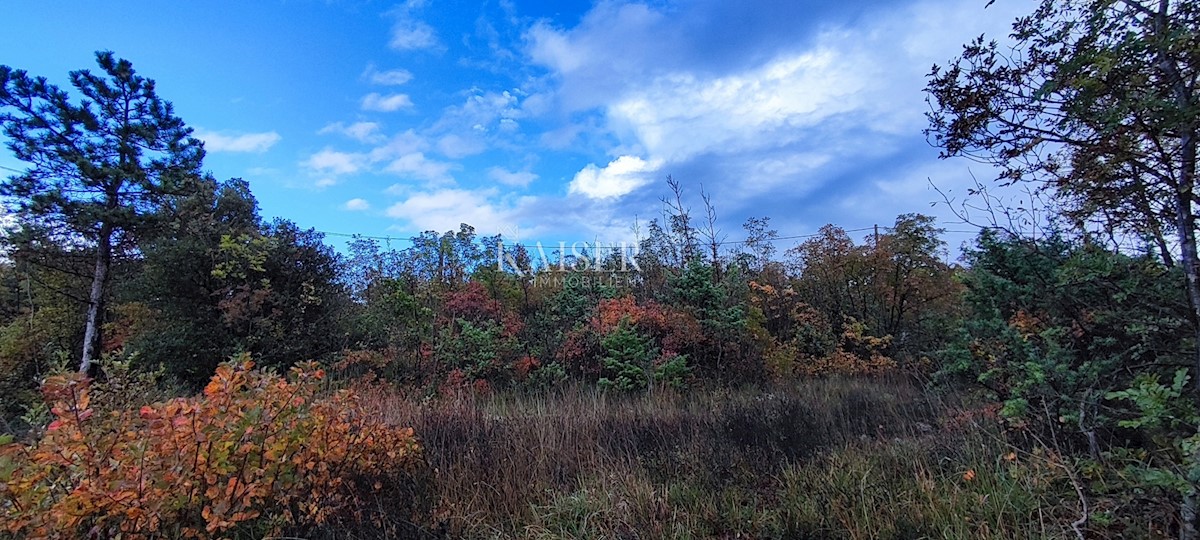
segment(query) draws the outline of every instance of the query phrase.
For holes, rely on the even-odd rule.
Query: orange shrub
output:
[[[89,380],[73,375],[51,377],[42,388],[55,418],[41,438],[29,444],[9,443],[0,447],[0,538],[6,533],[18,538],[120,537],[125,538],[199,538],[279,534],[290,530],[359,522],[367,498],[414,470],[421,457],[411,429],[392,427],[367,411],[354,391],[321,392],[322,370],[312,363],[293,368],[288,377],[252,370],[253,363],[245,358],[221,365],[201,395],[145,406],[138,410],[96,414],[90,406]]]
[[[891,343],[891,336],[877,337],[866,335],[866,325],[847,317],[845,328],[839,343],[839,348],[828,355],[810,358],[797,366],[797,372],[806,375],[881,375],[898,369],[896,362],[884,353]]]

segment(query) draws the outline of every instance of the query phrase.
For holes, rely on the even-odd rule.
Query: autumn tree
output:
[[[823,314],[839,334],[849,326],[858,325],[872,337],[890,337],[889,351],[906,360],[916,360],[938,348],[956,319],[956,305],[960,286],[953,280],[953,270],[943,261],[945,246],[933,218],[918,214],[902,214],[885,233],[870,236],[863,244],[855,244],[845,231],[831,225],[821,228],[819,235],[807,240],[788,252],[797,298]]]
[[[943,341],[945,335],[957,320],[956,308],[962,287],[953,279],[953,270],[942,260],[945,255],[945,243],[939,236],[945,231],[937,227],[934,218],[918,214],[899,215],[886,234],[873,236],[873,242],[868,249],[868,263],[872,271],[872,283],[878,306],[872,317],[881,331],[894,337],[894,350],[909,358],[931,353]]]
[[[81,70],[70,72],[70,80],[79,97],[76,102],[68,92],[40,77],[31,76],[22,70],[0,65],[0,118],[11,152],[29,167],[0,184],[0,191],[25,228],[54,231],[94,249],[94,262],[88,298],[80,371],[88,372],[100,348],[106,292],[115,251],[131,248],[161,201],[180,192],[189,180],[198,176],[204,154],[202,143],[191,136],[191,130],[174,113],[172,106],[157,95],[154,81],[138,75],[128,60],[116,59],[110,51],[95,54],[101,73]]]

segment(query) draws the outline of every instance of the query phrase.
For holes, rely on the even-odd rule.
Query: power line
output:
[[[410,242],[414,241],[415,237],[391,236],[379,236],[351,233],[324,231],[314,229],[315,232],[328,236],[389,241],[401,241]],[[776,241],[781,240],[789,240],[822,236],[822,233],[812,233],[814,234],[797,235],[778,237],[771,239]],[[848,233],[865,231],[874,229],[871,227],[866,227],[864,228],[851,229],[843,231]],[[716,244],[718,245],[741,244],[746,243],[743,241],[723,241]],[[518,243],[505,244],[515,246],[520,245],[526,247],[534,247],[538,244]],[[703,242],[697,244],[712,245],[711,243]]]
[[[312,230],[326,236],[378,240],[389,242],[413,242],[416,237],[367,235],[367,234]],[[783,236],[770,239],[774,241],[804,239],[822,236],[824,233],[812,233],[810,234]],[[877,229],[875,226],[843,230],[844,233],[864,232]],[[715,244],[719,246],[739,244],[744,244],[746,241],[722,241]],[[505,245],[520,246],[530,248],[539,246],[540,242],[532,245],[525,243],[514,243]],[[24,171],[0,165],[0,169],[18,173],[24,173]],[[974,233],[979,231],[944,230],[941,232],[956,233]],[[710,246],[714,243],[698,243],[699,245]],[[886,230],[893,230],[895,227],[881,227]]]
[[[389,242],[414,242],[416,237],[367,235],[366,234],[313,230],[316,232],[328,236],[372,240],[377,240]],[[778,236],[771,241],[778,241],[804,239],[823,236],[824,232],[798,235]],[[505,246],[520,246],[528,248],[547,247],[539,242],[533,244],[517,242],[513,243],[505,242]],[[874,226],[842,230],[846,233],[862,232],[875,230]],[[745,244],[746,241],[722,241],[715,244],[719,246]],[[979,231],[959,230],[942,230],[943,233],[962,233],[973,234]],[[713,243],[699,242],[696,245],[709,246]],[[896,229],[893,227],[878,227],[890,231]],[[551,244],[550,248],[560,244]],[[598,243],[601,248],[605,246]]]

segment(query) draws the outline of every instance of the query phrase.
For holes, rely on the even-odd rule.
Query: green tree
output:
[[[945,157],[968,156],[1000,167],[1002,182],[1036,182],[1060,202],[1074,225],[1086,234],[1099,229],[1115,240],[1126,233],[1153,239],[1165,264],[1174,265],[1177,252],[1191,309],[1193,400],[1200,394],[1200,304],[1200,272],[1197,250],[1197,147],[1200,142],[1200,4],[1189,0],[1043,0],[1033,13],[1014,21],[1011,46],[979,38],[964,47],[963,54],[945,66],[934,66],[927,87],[932,108],[928,133]],[[1185,457],[1192,485],[1184,491],[1181,508],[1182,538],[1197,538],[1198,491],[1200,480],[1200,448]]]
[[[698,257],[688,262],[679,274],[669,279],[668,299],[670,304],[691,316],[699,323],[704,337],[697,350],[691,351],[695,366],[719,380],[727,381],[732,378],[757,379],[759,365],[743,365],[746,341],[748,337],[745,307],[738,296],[730,294],[726,288],[727,282],[714,283],[713,267]]]
[[[957,305],[961,287],[954,281],[954,272],[942,259],[945,254],[945,244],[939,237],[944,230],[936,227],[934,218],[918,214],[904,214],[899,216],[886,234],[877,236],[868,250],[869,263],[873,271],[872,281],[877,307],[872,317],[882,334],[894,336],[893,347],[896,353],[911,359],[931,353],[945,342],[945,334],[956,324],[958,315]]]
[[[1075,224],[1102,228],[1111,237],[1129,233],[1152,238],[1168,266],[1175,264],[1173,253],[1179,253],[1196,322],[1195,333],[1200,339],[1200,279],[1197,274],[1196,217],[1197,132],[1200,127],[1200,6],[1191,1],[1101,0],[1078,1],[1044,0],[1035,12],[1013,24],[1014,49],[980,37],[966,46],[961,57],[932,70],[927,88],[932,106],[928,133],[946,156],[968,156],[999,166],[1003,182],[1037,181],[1059,199]],[[1200,370],[1199,349],[1195,360]]]
[[[68,93],[41,77],[32,77],[22,70],[0,65],[0,118],[11,152],[29,168],[0,184],[0,195],[5,196],[24,227],[48,229],[87,243],[95,252],[80,365],[80,370],[87,372],[99,352],[106,294],[114,252],[131,247],[142,230],[153,222],[154,210],[166,199],[179,193],[199,172],[204,154],[202,143],[191,136],[191,130],[173,112],[171,104],[157,97],[154,81],[136,74],[129,60],[115,59],[112,52],[100,52],[95,55],[102,74],[82,70],[70,72],[70,81],[82,98],[76,103]]]
[[[236,336],[226,329],[221,308],[222,292],[236,271],[232,261],[222,255],[222,245],[228,250],[233,239],[257,236],[260,225],[256,202],[246,182],[236,179],[221,183],[206,177],[191,196],[179,200],[164,211],[174,216],[171,225],[142,244],[139,273],[116,290],[117,301],[144,304],[156,314],[151,331],[134,336],[125,344],[126,352],[136,355],[139,363],[151,366],[162,365],[175,377],[197,385],[210,377],[218,362],[237,352]]]
[[[1055,236],[1032,240],[990,230],[980,235],[975,246],[964,254],[972,269],[962,275],[969,313],[957,339],[944,351],[942,377],[951,376],[978,384],[1004,405],[1000,412],[1023,434],[1079,463],[1081,470],[1092,470],[1091,479],[1112,472],[1115,482],[1081,483],[1081,494],[1122,498],[1134,491],[1160,498],[1175,496],[1164,487],[1186,495],[1191,488],[1186,453],[1188,437],[1195,435],[1195,424],[1185,420],[1196,416],[1190,400],[1180,400],[1177,390],[1187,373],[1176,373],[1190,362],[1190,325],[1187,298],[1179,286],[1179,268],[1169,269],[1148,255],[1131,256]],[[1173,391],[1175,402],[1167,405],[1174,417],[1161,423],[1163,407],[1153,403]],[[1138,512],[1136,499],[1106,505],[1133,509],[1109,513]],[[1139,437],[1130,437],[1129,426],[1143,431]],[[1159,380],[1176,380],[1175,386],[1160,386]],[[1078,524],[1086,525],[1087,515]]]
[[[600,345],[603,352],[603,372],[597,383],[600,388],[609,388],[627,392],[643,389],[648,392],[652,392],[656,383],[665,386],[681,388],[689,371],[686,355],[674,355],[664,356],[654,344],[652,339],[640,333],[627,317],[619,322],[616,328],[601,338]]]

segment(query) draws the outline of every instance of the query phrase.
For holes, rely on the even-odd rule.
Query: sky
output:
[[[280,0],[180,2],[55,2],[6,0],[0,62],[68,87],[68,71],[96,68],[93,52],[110,49],[157,83],[157,91],[206,144],[205,169],[220,179],[239,177],[248,181],[265,218],[282,217],[323,232],[405,238],[426,230],[447,231],[469,223],[480,233],[528,243],[621,242],[643,237],[648,220],[662,217],[668,174],[680,182],[693,215],[703,215],[702,191],[710,196],[726,241],[742,240],[747,217],[767,217],[782,237],[809,235],[828,222],[850,229],[890,225],[901,213],[928,213],[953,232],[973,230],[957,220],[934,186],[958,201],[975,176],[986,181],[993,172],[965,159],[940,160],[925,138],[925,75],[958,54],[963,44],[983,33],[1002,40],[1015,17],[1032,11],[1034,0],[960,0],[828,1],[792,0],[500,1],[410,0],[400,3],[363,0]],[[952,253],[971,233],[946,234]],[[0,166],[21,169],[24,165],[3,150]],[[329,242],[340,247],[346,239],[330,235]]]

